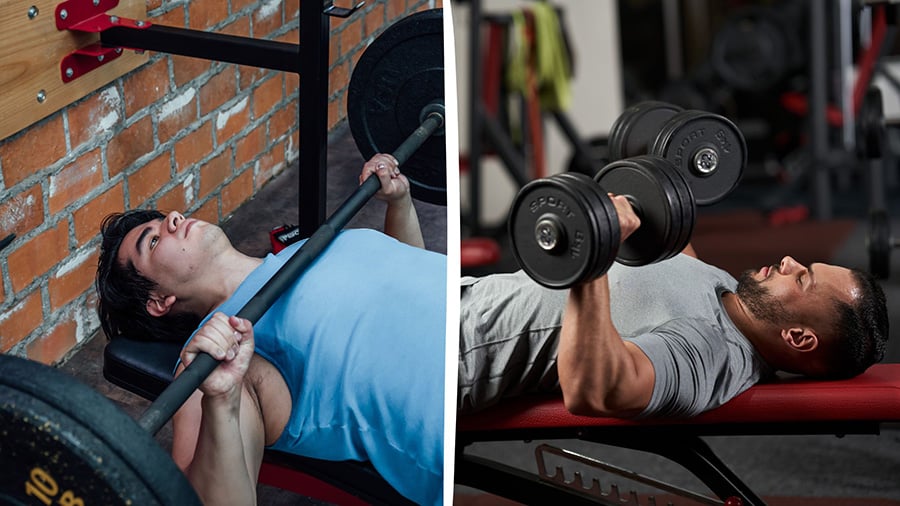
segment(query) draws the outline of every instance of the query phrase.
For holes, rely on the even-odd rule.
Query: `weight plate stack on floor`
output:
[[[650,153],[664,158],[672,162],[685,178],[692,190],[697,205],[710,205],[722,200],[737,186],[747,162],[747,149],[744,137],[738,128],[727,118],[708,112],[691,110],[675,114],[662,126],[650,149]]]
[[[413,14],[393,24],[367,47],[354,69],[348,89],[347,105],[348,123],[359,150],[367,159],[377,153],[391,153],[412,133],[408,125],[418,125],[422,120],[423,109],[428,103],[444,101],[443,17],[441,8]],[[446,206],[446,154],[445,137],[435,134],[424,142],[401,168],[410,180],[412,196],[419,200]]]
[[[72,377],[50,367],[9,355],[0,355],[0,435],[0,503],[23,504],[60,504],[199,505],[200,501],[184,475],[164,450],[126,414],[101,395]]]
[[[509,223],[512,251],[521,268],[537,282],[549,288],[566,288],[589,280],[607,270],[613,261],[619,235],[619,227],[614,207],[608,197],[592,188],[596,186],[590,178],[582,174],[562,174],[529,182],[517,195],[512,205]]]

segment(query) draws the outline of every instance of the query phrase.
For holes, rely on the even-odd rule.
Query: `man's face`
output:
[[[745,271],[739,279],[737,294],[756,318],[776,324],[806,324],[822,328],[830,326],[834,320],[832,300],[836,299],[849,303],[853,302],[857,295],[857,287],[850,270],[842,267],[819,263],[811,264],[808,268],[787,255],[779,264],[764,267],[756,271]]]
[[[169,293],[189,283],[203,273],[203,269],[218,249],[225,246],[220,242],[227,239],[219,227],[209,223],[193,219],[187,219],[179,213],[172,212],[162,219],[152,220],[136,227],[128,232],[122,242],[118,252],[118,261],[122,264],[132,263],[140,274],[156,283],[162,291]]]

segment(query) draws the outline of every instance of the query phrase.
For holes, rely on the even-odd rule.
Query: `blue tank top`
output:
[[[446,256],[409,246],[374,230],[356,229],[341,232],[327,249],[254,326],[256,352],[279,369],[291,393],[293,405],[290,420],[272,449],[325,460],[368,460],[385,479],[403,495],[420,504],[442,503],[446,292]],[[217,311],[235,315],[303,242],[297,243],[276,255],[269,254]]]

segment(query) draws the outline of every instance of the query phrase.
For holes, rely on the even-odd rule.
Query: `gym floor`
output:
[[[722,437],[708,438],[709,445],[756,491],[773,505],[829,505],[847,504],[900,506],[900,425],[890,425],[878,436],[786,436]],[[834,220],[823,222],[808,220],[776,227],[770,225],[764,214],[755,209],[775,188],[761,184],[744,184],[724,202],[703,210],[692,241],[701,257],[732,272],[777,262],[785,253],[804,261],[826,261],[861,268],[867,268],[865,207],[855,189],[836,190],[834,201],[838,203]],[[222,226],[237,248],[249,254],[262,255],[269,251],[268,231],[276,226],[297,222],[298,169],[294,163]],[[105,337],[98,335],[66,362],[63,369],[104,394],[137,418],[149,404],[144,400],[107,382],[102,376],[102,353]],[[355,187],[362,160],[348,132],[333,134],[328,151],[329,168],[328,213],[335,209]],[[566,446],[647,475],[661,476],[676,485],[691,486],[697,483],[686,472],[658,457],[591,444],[566,442]],[[892,264],[894,275],[883,283],[891,313],[892,335],[885,362],[900,362],[900,274],[900,255],[894,254]],[[466,450],[470,453],[488,455],[531,471],[536,470],[533,454],[534,443],[478,444]],[[416,202],[428,249],[447,252],[445,208]],[[259,486],[259,505],[322,504],[281,490]],[[384,204],[372,200],[348,226],[380,228]],[[491,497],[463,487],[456,487],[458,505],[510,504],[507,500]],[[171,430],[168,425],[156,436],[164,448],[171,446]],[[491,271],[500,272],[516,268],[507,254]],[[891,217],[900,217],[900,199],[889,200]],[[798,203],[809,203],[802,189],[789,197]],[[900,231],[900,224],[895,219],[893,231]]]

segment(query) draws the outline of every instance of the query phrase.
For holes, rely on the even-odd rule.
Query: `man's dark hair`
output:
[[[837,311],[836,333],[831,341],[826,357],[827,377],[835,379],[850,378],[863,372],[871,365],[878,362],[883,358],[889,333],[889,322],[885,296],[881,287],[870,274],[856,269],[850,269],[860,294],[853,304],[835,300]]]
[[[98,311],[101,325],[107,337],[111,339],[122,336],[142,340],[185,341],[200,323],[200,317],[190,314],[170,314],[160,317],[154,317],[147,312],[146,305],[151,293],[156,287],[156,283],[140,274],[130,261],[123,265],[118,260],[119,249],[126,234],[136,227],[152,220],[165,218],[161,212],[153,210],[134,210],[107,216],[101,224],[102,241],[95,284],[99,298]]]

